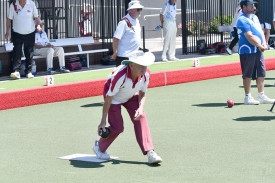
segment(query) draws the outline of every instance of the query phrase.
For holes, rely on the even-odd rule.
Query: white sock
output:
[[[246,97],[251,97],[251,93],[249,93],[244,96]]]
[[[258,95],[260,97],[264,95],[264,92],[259,92]]]

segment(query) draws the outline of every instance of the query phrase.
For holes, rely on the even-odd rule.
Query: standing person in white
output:
[[[116,59],[116,66],[119,66],[123,60],[128,60],[129,55],[133,53],[138,50],[141,43],[141,29],[140,24],[138,18],[140,15],[143,8],[139,1],[135,0],[132,0],[129,4],[127,9],[128,13],[119,23],[113,37],[113,52],[112,59]]]
[[[166,2],[164,7],[163,8],[161,13],[160,14],[161,27],[164,29],[165,35],[163,48],[162,61],[166,62],[168,61],[166,56],[167,50],[168,52],[168,59],[171,61],[175,61],[179,60],[175,57],[176,35],[177,31],[176,20],[176,10],[177,12],[176,4],[176,0],[168,0],[170,1]]]
[[[232,21],[231,27],[232,26],[234,30],[234,38],[231,42],[228,48],[226,48],[226,52],[230,55],[232,55],[232,50],[237,43],[238,43],[239,39],[237,29],[237,21],[239,17],[242,12],[242,10],[240,6],[240,4],[241,0],[238,3],[238,7],[236,9],[233,20]]]
[[[36,26],[35,38],[35,42],[34,46],[35,46],[34,54],[39,55],[46,56],[47,68],[47,74],[55,74],[55,72],[53,68],[53,58],[54,56],[58,56],[60,69],[60,72],[66,73],[70,72],[69,70],[65,68],[64,49],[61,47],[56,47],[51,44],[50,43],[46,33],[42,30],[42,29],[44,22],[39,25]]]
[[[12,36],[12,41],[14,46],[12,54],[13,62],[13,72],[10,76],[16,79],[20,79],[20,72],[19,74],[21,62],[22,49],[22,45],[24,45],[24,54],[26,58],[26,66],[25,73],[28,78],[32,78],[34,77],[31,72],[32,67],[32,63],[34,48],[33,50],[35,39],[35,23],[40,25],[40,19],[38,16],[38,11],[33,1],[29,0],[14,0],[10,5],[8,15],[6,22],[6,32],[5,37],[8,41],[9,36],[9,32],[11,21],[13,21],[12,28],[13,29]]]

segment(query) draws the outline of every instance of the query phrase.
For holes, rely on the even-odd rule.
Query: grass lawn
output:
[[[55,84],[60,84],[91,80],[98,79],[102,79],[106,78],[111,72],[114,69],[112,68],[108,69],[100,70],[93,70],[85,72],[78,72],[66,74],[54,75],[54,80]],[[44,77],[37,77],[33,79],[8,80],[8,81],[0,82],[0,92],[13,90],[30,88],[43,86],[45,84]],[[149,66],[150,71],[153,72],[159,71],[179,69],[184,68],[193,67],[193,60],[192,59],[188,60],[174,62],[162,63],[156,63],[153,65]],[[239,55],[235,54],[230,56],[226,55],[214,57],[206,57],[200,59],[200,64],[201,66],[217,64],[233,62],[239,61]],[[275,57],[275,51],[268,51],[264,53],[265,58]]]
[[[1,183],[92,183],[96,182],[103,183],[274,183],[275,177],[275,127],[275,115],[267,111],[271,108],[271,104],[263,104],[251,106],[243,105],[244,94],[241,76],[227,77],[153,88],[147,90],[145,109],[152,137],[155,150],[163,159],[163,163],[159,166],[148,166],[147,157],[142,155],[134,134],[134,129],[126,110],[122,106],[122,113],[124,121],[124,131],[112,144],[108,150],[109,155],[120,157],[115,160],[103,163],[98,163],[62,160],[56,158],[77,153],[86,154],[94,154],[92,150],[94,140],[99,138],[96,132],[101,119],[103,100],[102,96],[93,97],[5,110],[0,111],[1,118],[0,123],[0,177]],[[265,93],[270,97],[274,98],[274,91],[275,71],[268,71],[265,86]],[[226,108],[227,99],[232,99],[236,102],[234,108]],[[252,96],[257,97],[257,90],[254,80],[251,92]]]

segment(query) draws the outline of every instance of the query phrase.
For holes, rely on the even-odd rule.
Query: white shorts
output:
[[[261,24],[262,29],[266,29],[270,30],[271,28],[271,24],[270,24],[266,22],[262,23],[264,24]]]

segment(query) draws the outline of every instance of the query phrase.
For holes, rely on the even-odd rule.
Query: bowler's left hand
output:
[[[143,114],[143,109],[139,108],[136,110],[136,112],[134,118],[134,120],[140,120],[142,118]]]

